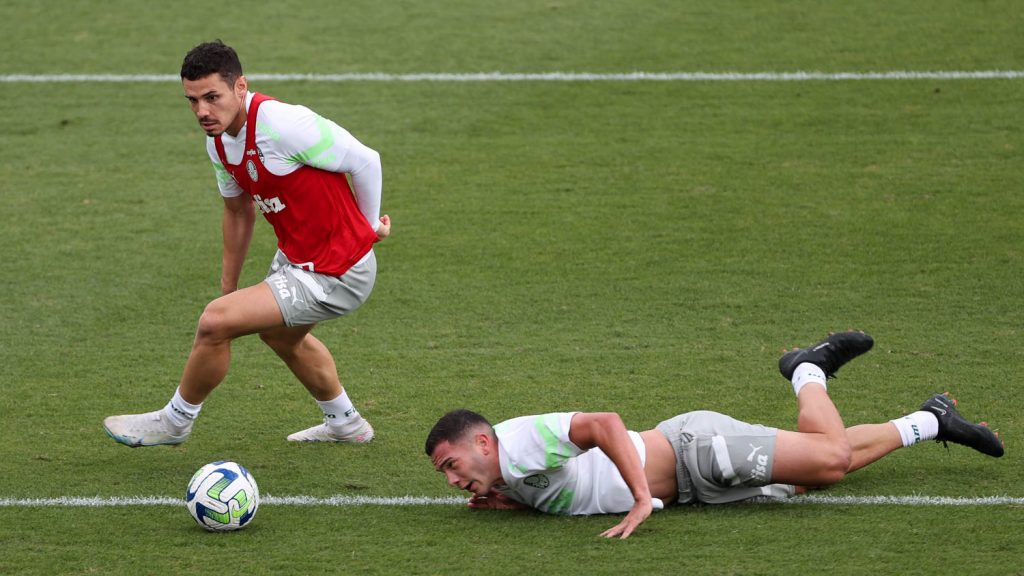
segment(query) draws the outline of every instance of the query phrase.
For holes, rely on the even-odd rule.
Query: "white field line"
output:
[[[983,70],[979,71],[903,71],[867,72],[824,72],[814,71],[741,73],[737,72],[659,72],[587,73],[561,72],[526,73],[485,72],[477,73],[386,73],[380,72],[329,74],[279,74],[257,73],[246,76],[251,80],[276,81],[343,82],[524,82],[593,82],[604,81],[621,82],[644,81],[679,82],[747,81],[760,82],[789,81],[924,80],[959,80],[1024,79],[1024,70]],[[96,83],[179,82],[181,77],[173,74],[1,74],[0,83]]]
[[[995,496],[983,497],[888,496],[840,496],[806,495],[787,499],[761,499],[750,502],[759,503],[798,505],[841,505],[852,506],[875,505],[902,506],[1024,506],[1024,497]],[[466,498],[457,496],[441,497],[411,496],[389,497],[355,496],[340,495],[327,497],[297,496],[281,496],[263,495],[260,500],[260,505],[283,506],[329,506],[340,507],[363,506],[397,506],[466,505]],[[138,496],[134,497],[68,497],[46,498],[0,498],[0,507],[120,507],[129,506],[176,506],[185,504],[183,499],[165,496]]]

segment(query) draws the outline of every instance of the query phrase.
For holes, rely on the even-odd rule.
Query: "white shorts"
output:
[[[377,267],[374,251],[370,251],[362,261],[353,266],[340,277],[330,276],[308,271],[288,261],[284,254],[278,249],[264,281],[269,285],[280,308],[285,325],[290,326],[308,325],[350,314],[366,301],[374,286]]]

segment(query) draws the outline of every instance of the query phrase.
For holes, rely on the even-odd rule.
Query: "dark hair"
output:
[[[425,445],[425,453],[431,457],[438,444],[444,441],[451,443],[460,439],[470,430],[483,425],[493,437],[493,428],[486,418],[475,412],[465,409],[457,409],[449,412],[439,419],[428,435]]]
[[[243,74],[241,63],[234,49],[219,40],[203,43],[191,49],[184,58],[181,69],[181,78],[194,81],[216,73],[220,75],[229,85],[234,85],[235,80]]]

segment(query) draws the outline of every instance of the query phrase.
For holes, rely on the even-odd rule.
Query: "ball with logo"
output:
[[[235,462],[227,461],[217,461],[205,465],[194,474],[188,485],[186,496],[186,505],[191,515],[200,526],[211,531],[229,531],[243,528],[251,522],[257,512],[259,501],[259,492],[255,480],[246,468]]]

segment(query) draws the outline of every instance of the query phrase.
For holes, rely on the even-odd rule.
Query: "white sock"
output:
[[[202,403],[196,405],[188,403],[181,397],[179,389],[176,389],[175,393],[164,409],[164,413],[171,424],[179,429],[183,429],[191,425],[192,421],[198,416],[202,406]]]
[[[359,413],[354,407],[345,390],[341,394],[333,400],[317,402],[324,414],[328,427],[343,427],[359,417]]]
[[[827,391],[826,376],[822,369],[816,365],[805,362],[798,365],[793,373],[792,382],[795,394],[798,396],[802,388],[807,384],[813,382],[820,383]]]
[[[907,447],[922,441],[934,439],[938,433],[938,422],[936,417],[933,413],[926,411],[918,411],[900,418],[889,421],[895,425],[900,434],[903,446]]]

